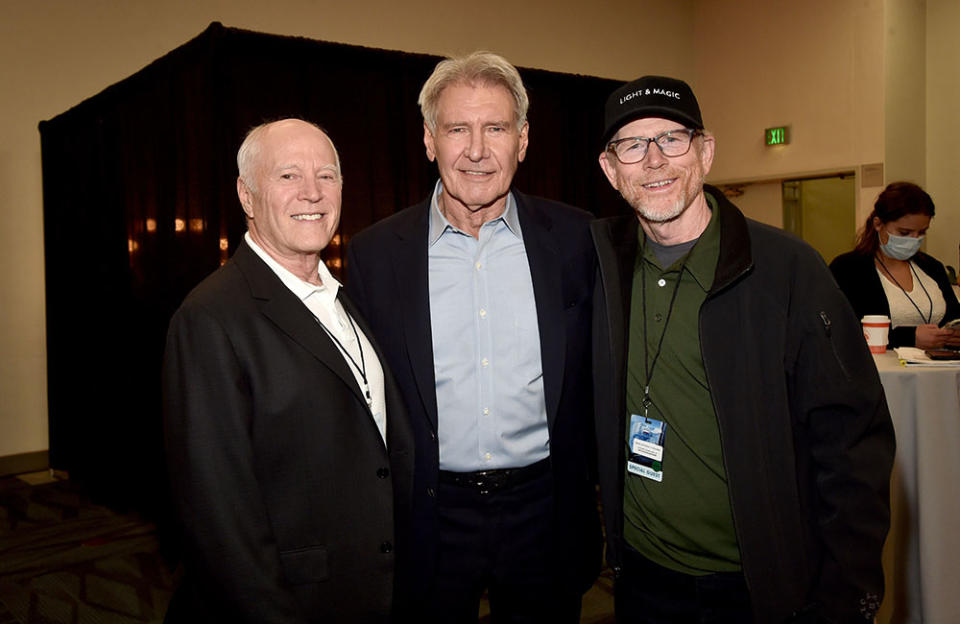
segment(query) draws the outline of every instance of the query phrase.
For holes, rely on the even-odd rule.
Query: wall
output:
[[[884,162],[883,92],[884,3],[894,0],[811,0],[807,2],[770,2],[766,0],[709,0],[696,4],[694,35],[696,50],[696,88],[708,127],[717,135],[717,153],[709,180],[716,182],[781,179],[857,169],[860,164]],[[791,142],[788,146],[765,147],[763,129],[783,125],[791,126]],[[857,221],[864,220],[879,189],[857,187]]]
[[[5,95],[0,101],[0,207],[4,215],[0,230],[0,457],[47,449],[46,353],[40,147],[37,122],[54,116],[129,75],[201,32],[213,20],[228,26],[413,52],[448,54],[486,48],[502,53],[517,65],[625,79],[645,73],[692,74],[693,54],[689,41],[689,26],[693,18],[693,0],[640,0],[631,3],[603,0],[586,5],[572,0],[533,0],[521,3],[497,0],[472,5],[416,0],[401,3],[385,0],[365,0],[351,3],[299,0],[264,4],[261,0],[146,0],[128,3],[111,0],[44,0],[40,2],[4,2],[0,30],[0,79]],[[641,23],[658,24],[642,33],[644,44],[654,51],[668,50],[669,54],[637,54],[637,32],[624,30],[624,24]],[[532,146],[535,150],[535,107],[532,120]],[[70,266],[59,266],[47,270],[70,271]]]
[[[747,217],[779,228],[783,228],[783,205],[781,179],[772,181],[735,185],[742,194],[738,196],[731,196],[730,199]]]
[[[960,24],[960,3],[955,0],[926,0],[926,66],[926,187],[935,202],[937,213],[927,238],[927,251],[943,262],[960,270],[958,247],[960,243],[960,158],[957,145],[960,140],[960,116],[957,111],[960,100],[960,49],[957,45],[957,31]]]
[[[805,174],[854,169],[857,164],[883,161],[884,142],[881,130],[883,115],[882,0],[810,0],[806,2],[770,2],[766,0],[716,0],[697,3],[694,26],[696,86],[707,126],[717,135],[717,153],[710,178],[719,181],[749,178],[757,179],[795,177]],[[763,145],[765,127],[791,125],[791,145],[772,148]]]

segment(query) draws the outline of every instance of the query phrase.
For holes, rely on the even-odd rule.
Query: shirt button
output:
[[[487,452],[484,456],[485,461],[489,461],[493,458],[492,457],[491,453]]]
[[[382,467],[377,469],[376,473],[378,478],[383,479],[387,478],[389,476],[390,472],[388,468]]]
[[[485,318],[487,314],[486,310],[481,308],[479,312],[479,314],[481,318]]]
[[[484,367],[487,367],[489,363],[488,359],[487,358],[483,358],[481,361],[481,365]]]
[[[483,414],[485,415],[489,415],[490,412],[489,408],[483,408]]]
[[[477,270],[481,270],[482,266],[483,266],[481,262],[477,262],[475,265],[475,266]]]
[[[388,541],[383,541],[380,546],[380,552],[384,554],[388,554],[392,552],[393,548],[392,544]]]
[[[662,320],[662,314],[658,313],[657,312],[654,316],[656,322],[661,322]]]
[[[666,285],[666,281],[664,278],[660,278],[657,283],[659,285],[657,286],[663,287]]]

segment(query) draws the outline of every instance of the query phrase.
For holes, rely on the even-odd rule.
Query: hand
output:
[[[941,348],[947,343],[949,339],[953,339],[956,335],[953,330],[946,329],[942,329],[933,324],[917,325],[915,339],[915,347],[923,349]]]
[[[950,330],[945,330],[951,332],[951,335],[948,336],[945,341],[945,346],[956,348],[960,348],[960,329],[954,329]]]

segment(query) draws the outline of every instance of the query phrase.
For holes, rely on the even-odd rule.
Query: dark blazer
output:
[[[830,268],[836,281],[850,302],[857,317],[861,318],[866,315],[890,315],[890,309],[880,277],[876,270],[873,256],[852,251],[836,257],[830,264]],[[941,326],[949,321],[960,317],[960,304],[948,280],[944,266],[934,258],[922,252],[918,252],[912,259],[918,268],[935,280],[946,302],[946,310],[944,318],[932,320]],[[893,347],[915,345],[916,326],[903,326],[892,329],[889,336],[889,344]]]
[[[591,215],[579,209],[513,191],[531,272],[538,319],[556,509],[555,537],[558,575],[566,586],[586,591],[599,572],[601,547],[594,479],[590,350],[591,306],[595,261],[588,225]],[[415,435],[417,454],[415,475],[413,528],[417,558],[413,572],[417,585],[411,599],[420,600],[420,591],[428,591],[434,574],[437,542],[436,492],[438,479],[437,411],[430,317],[428,275],[428,236],[430,203],[429,199],[385,219],[355,236],[349,243],[347,265],[347,289],[372,328],[397,379],[407,405]]]
[[[185,577],[172,602],[167,622],[281,623],[382,621],[389,614],[394,591],[394,570],[397,559],[405,556],[413,460],[412,436],[398,392],[384,362],[388,425],[386,448],[348,364],[308,310],[244,241],[229,262],[194,289],[171,320],[165,353],[163,394],[168,467],[184,534]],[[341,295],[340,300],[372,342],[374,336],[349,300]]]

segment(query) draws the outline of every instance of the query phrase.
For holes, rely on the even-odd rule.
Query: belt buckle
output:
[[[478,488],[481,495],[487,495],[493,492],[503,489],[509,481],[511,472],[508,468],[507,470],[500,470],[482,471],[477,474],[476,487]]]

